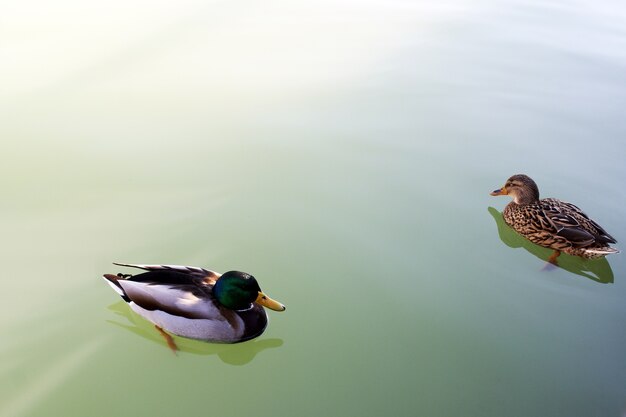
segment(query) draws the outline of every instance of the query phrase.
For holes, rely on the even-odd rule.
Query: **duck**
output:
[[[173,265],[150,265],[114,263],[114,265],[139,269],[145,271],[136,275],[126,274],[104,274],[103,278],[134,312],[153,323],[173,351],[178,349],[172,337],[168,332],[178,336],[214,343],[239,343],[258,337],[266,330],[268,319],[264,307],[275,311],[285,311],[285,306],[269,297],[262,291],[255,277],[247,273],[239,271],[229,271],[221,274],[214,271],[198,267]]]
[[[616,239],[606,232],[598,223],[593,220],[574,204],[553,198],[540,199],[538,187],[534,180],[524,174],[517,174],[510,177],[506,182],[504,186],[491,192],[492,196],[509,195],[513,200],[504,208],[503,215],[505,222],[517,232],[535,244],[554,250],[548,261],[556,265],[556,258],[562,253],[589,259],[594,259],[619,252],[619,250],[609,245],[617,243]]]

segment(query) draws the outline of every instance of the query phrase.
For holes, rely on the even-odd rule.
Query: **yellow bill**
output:
[[[495,190],[494,191],[490,193],[490,195],[495,196],[503,195],[507,195],[508,193],[506,187],[502,187],[502,188]]]
[[[255,302],[263,306],[272,310],[279,311],[283,311],[287,308],[284,305],[272,299],[263,293],[264,292],[259,291],[258,296]]]

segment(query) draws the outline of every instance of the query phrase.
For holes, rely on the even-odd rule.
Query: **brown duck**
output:
[[[539,191],[535,182],[525,174],[517,174],[509,178],[503,187],[492,192],[492,196],[509,195],[514,199],[504,209],[503,216],[506,223],[519,233],[534,243],[555,250],[548,262],[556,263],[556,259],[562,251],[571,255],[593,259],[620,252],[608,245],[617,241],[599,225],[573,204],[552,198],[539,199]]]

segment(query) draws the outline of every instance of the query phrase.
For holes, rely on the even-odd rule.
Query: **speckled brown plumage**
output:
[[[508,179],[504,187],[494,191],[491,195],[510,195],[514,200],[504,208],[503,216],[506,223],[519,233],[534,243],[549,248],[572,255],[587,258],[597,258],[619,251],[608,245],[617,241],[599,225],[573,204],[552,198],[539,199],[539,191],[534,181],[526,175],[518,174]]]

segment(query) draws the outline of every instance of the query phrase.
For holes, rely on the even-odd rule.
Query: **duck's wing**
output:
[[[570,213],[574,216],[578,217],[581,226],[596,233],[596,241],[599,243],[617,243],[616,239],[614,238],[602,227],[596,222],[588,216],[579,208],[575,205],[571,203],[561,201],[562,206]]]
[[[598,243],[614,243],[616,242],[605,230],[592,220],[574,204],[564,202],[554,199],[546,199],[542,201],[542,215],[549,223],[554,230],[554,234],[562,237],[577,247],[584,247]]]
[[[154,265],[134,264],[118,263],[114,262],[113,265],[122,266],[141,269],[147,271],[173,271],[178,272],[199,278],[208,278],[214,281],[222,275],[214,271],[198,267],[174,265]]]
[[[126,277],[107,274],[103,276],[113,289],[128,303],[133,303],[146,310],[153,311],[161,311],[174,316],[192,319],[221,319],[220,309],[212,295],[213,282],[207,282],[205,278],[198,277],[191,273],[167,268],[162,269],[158,268],[138,275]]]
[[[185,285],[179,285],[171,286],[158,283],[142,282],[127,280],[120,280],[119,282],[127,297],[133,302],[144,309],[153,311],[156,310],[162,311],[174,316],[192,319],[218,319],[221,315],[218,307],[212,297],[208,296],[202,292],[198,291],[196,287]]]

